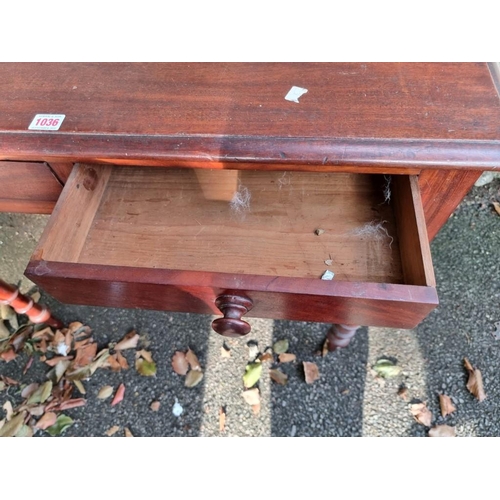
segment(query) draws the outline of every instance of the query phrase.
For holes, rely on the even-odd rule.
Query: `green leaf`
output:
[[[155,362],[150,362],[144,359],[140,358],[141,359],[136,360],[135,366],[138,373],[143,376],[155,376],[156,374],[157,369],[156,364]]]
[[[32,428],[27,425],[23,424],[15,435],[15,437],[33,437],[33,432]]]
[[[45,402],[50,395],[52,391],[53,386],[52,381],[49,380],[38,388],[29,398],[26,403],[28,405],[41,403]]]
[[[64,433],[69,427],[73,425],[74,421],[69,417],[63,414],[58,416],[55,424],[47,428],[46,431],[52,436],[58,436]]]
[[[286,352],[287,351],[289,347],[289,343],[287,339],[283,339],[274,343],[273,347],[273,351],[277,354],[281,354]]]
[[[246,372],[243,378],[244,385],[246,388],[250,388],[254,386],[259,380],[262,373],[262,365],[260,362],[257,362],[246,365]]]
[[[387,378],[392,378],[397,376],[403,369],[395,364],[395,363],[388,359],[379,359],[376,363],[373,368],[380,377]]]

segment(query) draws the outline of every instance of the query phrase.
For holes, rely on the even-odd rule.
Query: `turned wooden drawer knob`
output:
[[[216,306],[220,309],[224,316],[223,318],[218,318],[212,322],[212,328],[221,335],[228,337],[239,337],[248,334],[252,327],[240,318],[252,308],[253,304],[249,298],[233,295],[220,295],[215,301]]]

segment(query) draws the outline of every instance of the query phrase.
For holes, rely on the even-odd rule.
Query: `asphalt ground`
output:
[[[348,348],[321,357],[314,354],[320,349],[328,328],[326,324],[250,319],[253,332],[243,339],[225,341],[231,357],[221,356],[224,339],[210,330],[211,317],[191,314],[64,305],[42,292],[42,299],[63,322],[79,321],[90,326],[101,348],[119,340],[132,328],[146,336],[158,370],[155,377],[142,377],[134,370],[134,350],[124,352],[132,368],[119,372],[99,369],[85,384],[87,405],[64,412],[76,422],[66,431],[65,436],[103,436],[113,425],[121,428],[114,436],[123,436],[125,427],[137,436],[427,436],[429,428],[416,422],[410,411],[411,402],[424,401],[432,412],[432,425],[446,424],[455,427],[457,436],[500,436],[499,406],[500,402],[500,340],[495,339],[496,322],[500,322],[500,216],[493,210],[492,201],[500,201],[500,178],[485,186],[473,188],[431,244],[440,305],[414,331],[364,327],[359,330]],[[48,217],[44,216],[1,213],[0,218],[0,276],[7,281],[20,284],[25,293],[32,285],[22,274]],[[298,360],[279,367],[289,376],[287,385],[278,385],[269,379],[270,362],[265,362],[260,382],[261,408],[257,416],[242,397],[244,368],[257,351],[247,345],[256,344],[260,353],[281,338],[289,341],[289,350]],[[194,388],[184,387],[184,379],[171,369],[171,358],[176,350],[186,351],[188,346],[196,352],[205,373],[202,382]],[[10,363],[0,362],[0,373],[25,383],[44,382],[47,366],[37,360],[23,377],[27,356],[23,354]],[[464,357],[481,370],[487,398],[480,403],[466,388],[467,376],[463,363]],[[393,359],[403,370],[394,379],[377,378],[372,367],[382,357]],[[122,382],[126,388],[124,400],[112,408],[110,400],[97,400],[98,390],[107,384],[117,388]],[[321,378],[311,384],[305,384],[302,361],[317,363]],[[457,411],[444,418],[439,415],[439,394],[450,395]],[[0,391],[0,406],[8,400],[15,406],[21,401],[18,389]],[[176,417],[172,411],[176,400],[182,407],[182,414]],[[407,388],[405,400],[397,392],[403,384]],[[149,406],[154,401],[160,402],[159,411],[152,411]],[[220,426],[221,407],[225,413],[224,431]]]

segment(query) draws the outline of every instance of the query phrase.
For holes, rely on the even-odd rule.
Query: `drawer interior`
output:
[[[434,278],[416,177],[342,173],[173,169],[77,165],[64,190],[63,195],[34,255],[34,260],[140,268],[180,270],[296,278],[320,279],[327,270],[334,272],[334,281],[384,283],[435,286]]]

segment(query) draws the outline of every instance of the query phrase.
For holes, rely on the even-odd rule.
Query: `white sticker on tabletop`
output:
[[[30,130],[58,130],[60,127],[66,115],[54,114],[37,114],[33,119],[31,123],[28,128]]]
[[[292,86],[292,87],[289,91],[285,97],[286,100],[294,102],[299,103],[299,98],[304,94],[308,92],[308,90],[307,89],[295,86]]]

